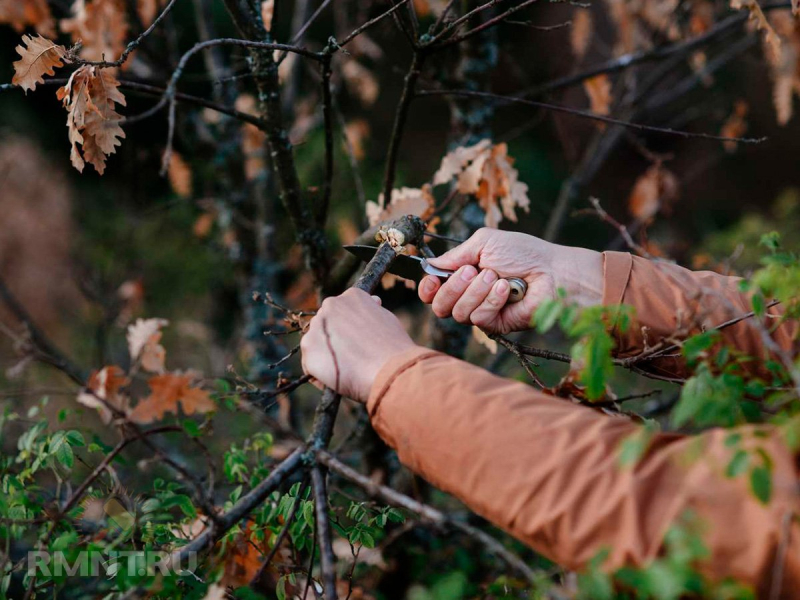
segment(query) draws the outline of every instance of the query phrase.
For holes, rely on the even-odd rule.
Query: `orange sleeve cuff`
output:
[[[603,292],[603,305],[617,305],[622,304],[623,300],[630,278],[633,265],[633,258],[631,254],[626,252],[616,252],[608,251],[603,253],[603,273],[604,277]]]
[[[373,383],[367,403],[367,408],[370,418],[373,418],[379,407],[381,401],[388,391],[392,384],[397,378],[401,374],[421,361],[442,354],[438,352],[424,347],[416,347],[400,354],[388,360],[382,367]]]

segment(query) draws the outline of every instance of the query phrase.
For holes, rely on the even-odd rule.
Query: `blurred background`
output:
[[[431,57],[420,75],[419,90],[467,89],[528,98],[655,126],[726,137],[766,138],[762,143],[749,144],[628,130],[536,106],[442,96],[417,97],[412,103],[398,156],[396,187],[428,184],[448,150],[485,139],[507,144],[520,180],[529,186],[530,211],[499,226],[599,250],[627,250],[616,229],[588,214],[576,214],[592,196],[650,252],[692,267],[746,273],[757,264],[759,235],[777,229],[791,248],[800,218],[800,172],[796,153],[800,122],[793,110],[800,33],[785,7],[767,16],[782,42],[778,58],[765,57],[764,36],[724,2],[705,0],[606,0],[592,3],[544,2],[527,7],[485,35]],[[318,297],[280,200],[261,132],[219,112],[192,102],[178,103],[175,153],[167,176],[159,175],[167,131],[166,110],[124,126],[126,136],[101,177],[91,166],[79,174],[70,164],[65,112],[51,83],[28,93],[6,84],[0,90],[0,281],[46,337],[87,373],[106,365],[129,366],[125,328],[139,317],[168,319],[163,338],[169,368],[200,370],[208,380],[269,387],[301,373],[297,356],[274,366],[298,341],[295,336],[269,337],[262,332],[281,324],[283,316],[252,300],[252,291],[269,292],[292,310],[314,310]],[[326,229],[330,253],[335,257],[368,226],[365,202],[379,200],[395,113],[411,58],[409,43],[394,21],[386,19],[334,59],[335,116],[333,200]],[[118,79],[145,86],[125,88],[124,116],[141,114],[156,103],[160,93],[144,92],[146,85],[163,89],[183,53],[203,38],[238,36],[221,0],[181,0],[118,73]],[[78,386],[56,371],[36,363],[26,346],[26,330],[7,301],[0,303],[0,392],[5,404],[21,411],[48,395],[50,412],[74,404]],[[302,187],[313,198],[323,177],[324,141],[316,67],[291,57],[281,65],[282,103]],[[436,585],[467,591],[480,579],[466,550],[422,535],[369,585],[383,593],[414,588],[415,598],[437,597]],[[193,58],[178,85],[179,92],[246,113],[257,109],[246,49],[223,47]],[[0,82],[10,83],[21,33],[38,31],[67,46],[77,41],[68,23],[82,2],[50,1],[53,23],[11,18],[14,0],[7,0],[0,10]],[[314,19],[299,43],[316,51],[387,9],[390,3],[343,0],[330,3]],[[431,343],[432,321],[413,290],[401,284],[384,291],[386,305],[396,311],[422,343]],[[316,1],[277,2],[271,31],[276,41],[288,41],[319,7]],[[307,385],[266,412],[288,428],[304,428],[318,393]],[[263,429],[263,423],[234,412],[216,425],[212,454]],[[517,363],[472,340],[466,349],[468,358],[510,376],[520,376]],[[460,238],[479,222],[466,199],[436,229]],[[147,17],[132,0],[117,4],[128,23],[121,47],[145,28]],[[445,1],[413,0],[421,32],[435,23]],[[620,375],[617,391],[626,394],[670,387]],[[71,416],[105,440],[108,431],[92,410]],[[558,81],[605,64],[617,66],[589,81],[585,76],[566,86]],[[563,350],[569,343],[555,335],[531,341],[543,347]],[[567,366],[543,364],[542,377],[554,384]],[[188,448],[171,449],[190,465],[199,460]],[[453,17],[480,3],[456,1]],[[131,485],[154,476],[131,469]],[[631,68],[620,68],[631,55],[645,58]],[[110,27],[108,48],[122,50]],[[707,41],[685,49],[686,41],[707,35]],[[659,56],[660,48],[685,48]],[[561,204],[564,220],[552,217]],[[437,203],[448,194],[437,188]]]

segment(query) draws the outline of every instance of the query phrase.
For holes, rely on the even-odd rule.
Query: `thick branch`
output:
[[[403,508],[415,513],[427,521],[446,527],[459,530],[474,538],[480,543],[491,553],[499,557],[532,583],[537,580],[536,573],[519,557],[510,552],[499,542],[481,530],[455,520],[434,508],[419,502],[391,488],[381,485],[369,478],[352,469],[325,451],[317,451],[316,456],[318,461],[332,471],[362,488],[369,495],[380,499],[394,506]]]

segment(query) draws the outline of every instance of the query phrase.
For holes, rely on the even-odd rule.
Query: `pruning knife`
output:
[[[432,265],[423,257],[401,254],[396,257],[389,268],[388,272],[401,277],[415,281],[419,281],[424,274],[436,276],[444,280],[448,279],[455,271],[437,268]],[[515,303],[523,299],[527,291],[527,283],[519,277],[507,277],[505,279],[509,282],[510,288],[508,303]],[[359,245],[347,245],[343,248],[363,261],[368,262],[373,258],[377,250],[375,246]]]

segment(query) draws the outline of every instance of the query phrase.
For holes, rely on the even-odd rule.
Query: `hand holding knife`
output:
[[[418,282],[424,274],[437,276],[446,281],[455,271],[437,268],[432,265],[423,257],[401,254],[396,257],[388,271],[392,274]],[[510,288],[508,303],[515,303],[523,299],[527,291],[527,284],[523,279],[516,277],[506,277]],[[369,262],[377,251],[376,247],[364,245],[348,245],[343,248],[364,262]]]

